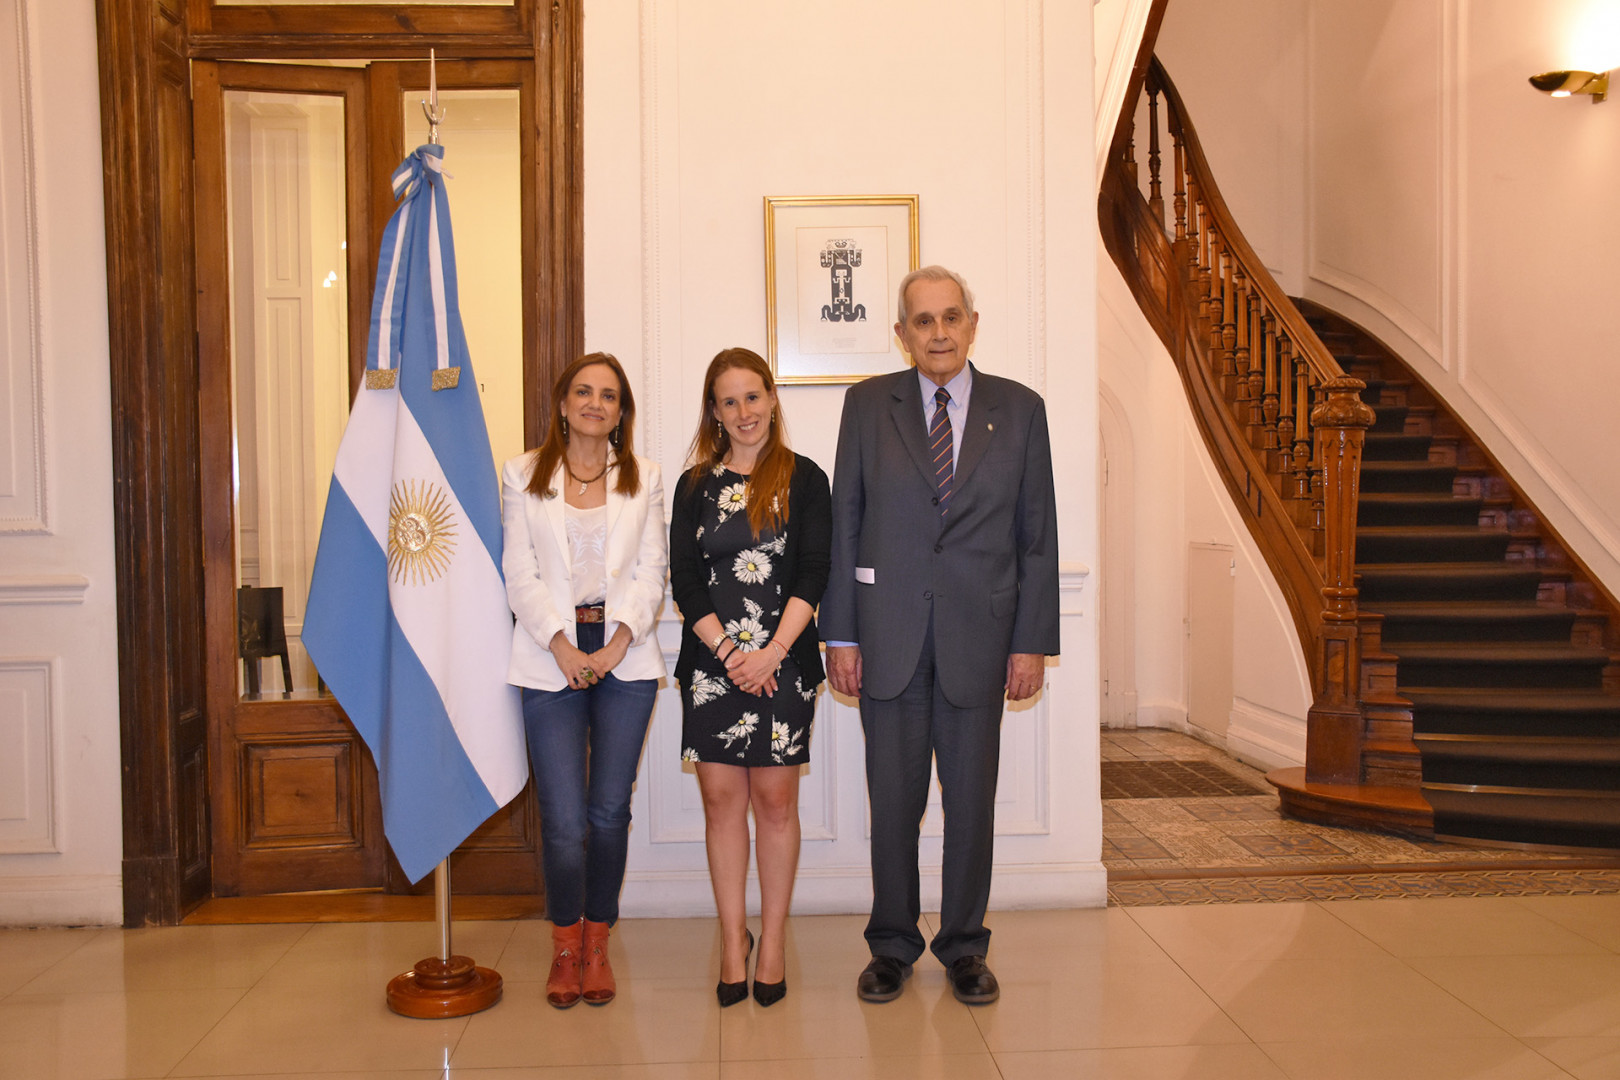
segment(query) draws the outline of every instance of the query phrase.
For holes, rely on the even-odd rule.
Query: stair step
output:
[[[1409,409],[1407,405],[1380,405],[1375,403],[1375,420],[1369,431],[1383,433],[1388,432],[1399,433],[1404,432]]]
[[[1485,500],[1446,494],[1393,492],[1363,492],[1358,501],[1358,528],[1389,525],[1423,524],[1464,526],[1478,524]]]
[[[1489,763],[1528,764],[1555,766],[1599,766],[1615,770],[1615,776],[1602,782],[1601,787],[1620,787],[1620,735],[1608,737],[1514,736],[1443,733],[1414,734],[1413,739],[1427,759]]]
[[[1364,610],[1383,615],[1382,640],[1387,643],[1413,642],[1516,641],[1555,641],[1569,643],[1577,614],[1572,608],[1541,605],[1532,601],[1507,602],[1490,601],[1385,601],[1376,605],[1363,605]]]
[[[1500,561],[1506,554],[1511,538],[1508,530],[1477,526],[1369,526],[1358,528],[1356,536],[1356,561],[1376,564],[1433,562],[1438,563]]]
[[[1360,470],[1360,489],[1365,492],[1406,492],[1451,493],[1458,470],[1456,466],[1419,461],[1364,461]]]
[[[1414,732],[1424,734],[1516,735],[1558,735],[1570,737],[1604,737],[1620,735],[1620,695],[1588,690],[1553,690],[1473,689],[1411,686],[1401,688],[1400,694],[1411,702]]]
[[[1606,649],[1555,643],[1524,642],[1505,644],[1470,643],[1466,644],[1386,643],[1384,648],[1398,656],[1397,687],[1407,684],[1429,687],[1480,687],[1533,689],[1559,688],[1601,690],[1603,670],[1613,659]]]
[[[1358,566],[1357,575],[1362,602],[1374,606],[1384,601],[1425,600],[1534,600],[1542,580],[1542,573],[1533,566],[1516,566],[1499,562],[1427,563],[1364,563]]]
[[[1365,437],[1363,455],[1363,461],[1428,461],[1430,448],[1433,439],[1431,435],[1383,431],[1369,431]]]
[[[1620,792],[1605,790],[1584,791],[1539,789],[1514,786],[1481,786],[1425,783],[1421,789],[1423,797],[1434,809],[1434,835],[1467,837],[1509,843],[1607,849],[1620,849]]]
[[[1323,783],[1306,780],[1304,767],[1274,770],[1265,779],[1276,788],[1285,814],[1307,820],[1355,828],[1373,828],[1426,835],[1431,833],[1432,815],[1429,805],[1416,788],[1391,785]]]

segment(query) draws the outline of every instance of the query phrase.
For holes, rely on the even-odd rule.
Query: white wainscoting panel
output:
[[[686,32],[710,26],[700,7],[672,0],[637,0],[635,23],[609,24],[621,55],[637,55],[639,190],[620,192],[615,210],[639,217],[641,248],[636,302],[625,301],[624,321],[639,316],[642,347],[638,447],[664,464],[667,491],[685,454],[692,418],[689,394],[718,342],[754,343],[763,326],[711,314],[704,282],[683,281],[683,269],[713,267],[690,246],[715,232],[731,239],[741,213],[756,221],[759,195],[919,190],[922,194],[923,259],[960,260],[983,276],[982,296],[995,298],[995,347],[984,355],[985,368],[1045,390],[1050,383],[1047,311],[1048,129],[1048,29],[1055,8],[1041,0],[1001,0],[984,14],[1002,33],[989,47],[1002,62],[999,74],[972,76],[993,90],[998,122],[984,136],[1003,163],[976,208],[994,219],[995,229],[954,226],[941,212],[963,201],[962,183],[948,165],[931,163],[895,172],[879,156],[852,162],[846,189],[816,160],[796,156],[794,141],[774,135],[736,164],[758,187],[736,192],[723,179],[708,184],[694,148],[712,147],[714,121],[691,111],[712,96],[709,35]],[[1005,907],[1101,901],[1105,880],[1098,862],[1077,862],[1071,837],[1055,835],[1051,725],[1082,713],[1095,724],[1097,705],[1088,688],[1085,702],[1059,702],[1053,688],[1034,701],[1008,710],[1003,722],[996,833],[1008,838],[1007,864],[996,867],[996,903]],[[810,763],[802,776],[800,814],[804,838],[793,908],[802,914],[867,911],[871,895],[864,744],[856,704],[827,691],[818,696]],[[709,914],[714,909],[703,846],[703,813],[694,771],[680,763],[680,694],[671,679],[659,693],[638,785],[622,911],[633,916]],[[830,388],[794,387],[789,412],[804,453],[836,427],[838,402]],[[941,849],[937,798],[925,818],[920,856],[924,905],[938,903]],[[1083,567],[1065,574],[1062,586],[1066,630],[1086,611]],[[667,600],[658,634],[672,669],[679,643],[678,611]],[[757,279],[722,266],[719,287],[755,286]],[[744,43],[775,15],[742,20],[735,34]],[[877,91],[905,96],[877,78]],[[757,911],[757,888],[750,882],[750,907]],[[1067,671],[1087,670],[1076,655]],[[784,26],[806,16],[785,14]]]
[[[0,274],[6,285],[0,292],[0,532],[48,532],[43,371],[39,332],[38,228],[34,168],[34,133],[26,4],[21,0],[0,0],[0,69],[14,76],[0,91]]]
[[[0,605],[39,605],[80,604],[84,602],[84,595],[90,580],[82,575],[41,575],[0,576]]]
[[[0,657],[0,854],[58,852],[55,805],[56,779],[54,774],[55,704],[53,692],[57,663],[53,657]]]

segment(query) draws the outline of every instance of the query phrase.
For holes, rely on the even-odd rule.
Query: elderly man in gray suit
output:
[[[1056,510],[1047,416],[1041,396],[1017,382],[980,373],[967,361],[979,318],[963,278],[935,265],[911,273],[901,282],[896,331],[916,368],[867,379],[846,392],[833,486],[834,526],[831,578],[819,611],[833,689],[859,699],[866,744],[874,897],[866,938],[873,958],[857,980],[860,999],[882,1003],[898,997],[924,947],[919,920],[918,835],[927,800],[931,761],[937,764],[944,817],[943,886],[939,930],[930,944],[959,1000],[975,1005],[996,1000],[1000,987],[985,961],[991,931],[983,925],[990,888],[1002,701],[1030,699],[1044,684],[1045,657],[1059,653]]]

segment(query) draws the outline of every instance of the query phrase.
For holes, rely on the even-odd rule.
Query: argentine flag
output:
[[[526,784],[528,773],[519,692],[505,681],[513,626],[501,569],[502,535],[498,482],[460,317],[441,145],[424,145],[407,158],[392,177],[398,208],[385,229],[379,257],[365,381],[357,394],[337,456],[311,584],[302,641],[378,765],[386,836],[410,881],[421,879]]]

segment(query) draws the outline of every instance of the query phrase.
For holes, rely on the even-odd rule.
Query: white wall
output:
[[[1097,556],[1097,393],[1094,318],[1095,186],[1090,69],[1072,56],[1090,56],[1090,10],[1032,0],[794,4],[594,1],[585,7],[586,331],[588,348],[615,351],[638,382],[642,450],[661,461],[670,481],[681,466],[698,416],[702,372],[715,351],[739,343],[764,352],[763,196],[915,193],[920,196],[921,260],[951,265],[973,284],[982,316],[974,361],[982,370],[1023,380],[1045,394],[1053,412],[1064,576],[1063,655],[1036,707],[1011,711],[1004,725],[995,906],[1101,904],[1106,886],[1100,859],[1095,590],[1086,577]],[[795,902],[800,911],[863,911],[870,897],[861,734],[854,704],[822,696],[803,796],[805,843]],[[679,702],[673,687],[661,693],[637,794],[626,912],[712,911],[695,779],[679,767]],[[843,388],[790,386],[780,396],[795,447],[830,469]],[[925,852],[924,896],[938,896],[938,839]],[[662,634],[673,660],[677,613],[666,604]]]
[[[590,347],[615,350],[634,372],[643,404],[642,446],[672,473],[683,462],[704,363],[722,345],[764,343],[762,195],[916,192],[921,198],[923,260],[952,264],[973,282],[983,316],[975,363],[1039,388],[1052,405],[1064,565],[1063,650],[1041,702],[1007,717],[995,906],[1102,904],[1096,727],[1098,692],[1095,588],[1088,574],[1097,561],[1097,367],[1095,337],[1094,159],[1090,70],[1090,10],[1032,0],[795,6],[592,0],[586,11],[587,335]],[[121,829],[108,358],[96,39],[91,5],[26,2],[27,52],[0,50],[9,84],[29,87],[2,107],[7,332],[35,310],[31,345],[6,350],[5,434],[22,486],[0,498],[0,924],[120,922]],[[824,703],[806,787],[807,841],[797,900],[800,910],[864,910],[869,896],[859,722],[849,703]],[[638,795],[626,911],[709,910],[695,783],[676,763],[677,702],[663,693]],[[841,389],[792,386],[782,396],[798,449],[830,464]],[[926,888],[937,894],[938,840],[927,851]],[[23,0],[0,0],[0,22],[10,27]],[[673,654],[677,631],[671,608],[661,633]]]
[[[1226,0],[1218,3],[1181,1],[1168,5],[1154,50],[1181,94],[1225,201],[1252,247],[1288,294],[1297,296],[1303,287],[1305,215],[1304,120],[1306,105],[1306,8],[1293,0]],[[1170,147],[1166,140],[1164,175],[1170,177]],[[1146,150],[1138,143],[1144,177]]]
[[[1127,452],[1109,446],[1110,462],[1127,457],[1133,469],[1128,477],[1109,476],[1108,506],[1130,520],[1130,539],[1121,543],[1123,559],[1112,554],[1102,568],[1103,590],[1128,590],[1132,603],[1107,606],[1108,618],[1130,620],[1122,638],[1105,626],[1110,643],[1118,643],[1104,661],[1114,679],[1130,678],[1124,690],[1134,704],[1134,717],[1114,717],[1113,722],[1188,731],[1188,549],[1193,543],[1234,548],[1233,701],[1224,746],[1232,754],[1264,769],[1304,763],[1305,715],[1312,699],[1304,654],[1285,600],[1231,500],[1198,431],[1177,370],[1106,254],[1099,256],[1099,356],[1103,393],[1129,421]]]
[[[1178,372],[1105,252],[1099,256],[1099,346],[1102,393],[1129,422],[1119,430],[1129,447],[1109,447],[1110,461],[1129,460],[1131,475],[1110,478],[1107,500],[1114,521],[1127,520],[1129,541],[1121,537],[1102,570],[1104,592],[1131,596],[1127,604],[1107,600],[1107,618],[1131,624],[1122,632],[1105,625],[1110,693],[1129,703],[1110,716],[1110,723],[1188,730],[1189,689],[1188,555],[1191,544],[1231,547],[1236,559],[1232,636],[1233,698],[1223,744],[1231,754],[1264,768],[1303,763],[1310,684],[1303,652],[1284,598],[1226,491],[1193,419]],[[1268,0],[1247,5],[1171,4],[1155,48],[1183,98],[1229,205],[1251,243],[1285,288],[1298,288],[1304,265],[1303,100],[1290,90],[1303,80],[1305,23],[1291,4]],[[1147,182],[1146,105],[1138,110],[1137,153],[1143,187]],[[1161,141],[1165,203],[1171,202],[1171,143]],[[1105,0],[1097,9],[1099,30],[1120,20],[1109,10],[1126,0]],[[1280,112],[1232,106],[1257,94],[1276,104]],[[1097,93],[1107,93],[1110,81],[1097,79]],[[1134,50],[1114,48],[1113,56],[1134,55]]]
[[[0,0],[0,81],[11,89],[0,101],[0,261],[4,275],[4,350],[0,358],[0,593],[0,925],[121,922],[121,801],[110,431],[110,394],[96,39],[92,4]]]
[[[1620,238],[1612,178],[1620,169],[1620,135],[1611,104],[1550,100],[1528,88],[1527,76],[1551,68],[1612,69],[1620,65],[1620,10],[1606,0],[1561,0],[1531,7],[1506,0],[1444,5],[1230,0],[1169,7],[1157,49],[1188,106],[1222,190],[1241,227],[1284,286],[1343,312],[1393,346],[1485,442],[1573,549],[1612,591],[1620,590],[1620,478],[1610,466],[1620,385],[1614,362],[1620,327],[1611,263]],[[1308,692],[1287,612],[1232,513],[1189,422],[1176,431],[1185,396],[1156,366],[1169,363],[1105,261],[1100,296],[1104,390],[1130,419],[1136,480],[1135,675],[1138,722],[1180,726],[1185,676],[1180,649],[1186,542],[1236,537],[1240,546],[1234,715],[1228,748],[1261,761],[1301,755]],[[1256,587],[1243,586],[1245,562]]]
[[[1486,0],[1423,14],[1390,0],[1351,5],[1316,3],[1312,9],[1312,55],[1345,58],[1314,65],[1310,174],[1313,215],[1307,295],[1351,316],[1390,344],[1451,404],[1611,592],[1620,592],[1620,477],[1612,467],[1620,378],[1614,361],[1620,336],[1613,256],[1620,244],[1613,178],[1620,170],[1620,105],[1550,99],[1527,86],[1527,76],[1549,68],[1620,68],[1620,12],[1608,0],[1552,0],[1531,6],[1501,0]],[[1351,155],[1365,166],[1353,184],[1339,171]]]

